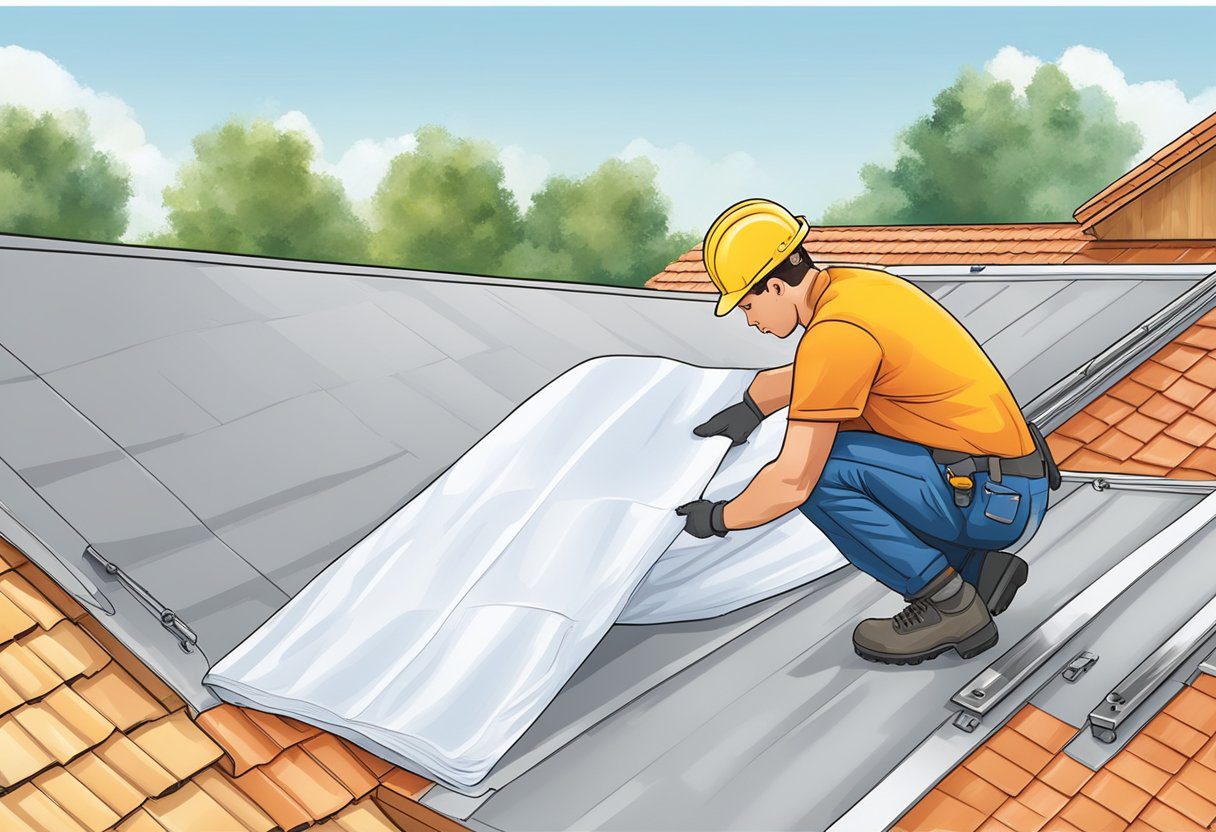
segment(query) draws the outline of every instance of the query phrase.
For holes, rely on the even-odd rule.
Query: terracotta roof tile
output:
[[[321,732],[316,728],[296,720],[251,709],[244,709],[245,714],[262,732],[281,748],[285,749],[316,735]]]
[[[20,642],[33,652],[63,680],[69,680],[82,676],[92,676],[109,662],[109,656],[82,630],[73,622],[65,620],[53,626],[49,631],[40,629]]]
[[[82,826],[92,832],[100,832],[119,822],[120,816],[88,788],[65,769],[57,767],[34,779],[33,784],[69,813]]]
[[[309,813],[312,819],[319,819],[329,816],[351,802],[353,796],[314,759],[298,746],[287,749],[273,761],[262,768],[266,776]]]
[[[1159,741],[1170,748],[1188,758],[1194,755],[1206,742],[1207,736],[1185,723],[1166,713],[1160,713],[1147,724],[1144,729],[1144,734]]]
[[[1093,771],[1076,761],[1066,754],[1061,752],[1039,773],[1039,779],[1064,795],[1071,797],[1077,794],[1093,775]]]
[[[1164,712],[1210,737],[1216,730],[1216,698],[1211,697],[1192,687],[1186,686],[1163,708]]]
[[[32,630],[37,625],[34,620],[5,595],[0,594],[0,643],[12,640]]]
[[[961,832],[973,832],[986,820],[984,815],[966,804],[942,792],[935,789],[919,802],[916,807],[897,823],[892,832],[933,832],[944,829],[957,830]]]
[[[1109,761],[1106,767],[1109,771],[1129,782],[1151,795],[1156,794],[1169,779],[1171,773],[1160,768],[1128,750],[1123,750]]]
[[[1144,443],[1116,428],[1111,428],[1089,443],[1087,447],[1092,451],[1121,462],[1125,461],[1143,448]]]
[[[1074,439],[1067,437],[1058,432],[1054,432],[1046,438],[1054,459],[1060,464],[1072,453],[1084,447],[1084,443]]]
[[[30,650],[18,642],[12,642],[0,648],[0,677],[26,701],[37,699],[61,684],[63,680]]]
[[[90,752],[79,757],[68,765],[66,770],[85,786],[119,816],[125,816],[133,811],[143,802],[145,795],[94,753]]]
[[[91,616],[87,616],[78,622],[88,633],[109,655],[168,711],[178,710],[186,705],[180,697],[115,637]]]
[[[247,829],[253,832],[268,832],[275,828],[275,822],[251,800],[247,794],[236,787],[228,777],[213,769],[206,769],[194,776],[193,781]]]
[[[313,820],[308,811],[282,788],[265,774],[262,768],[253,768],[243,775],[234,779],[235,785],[272,818],[279,827],[287,832],[307,827]]]
[[[1048,818],[1054,817],[1067,803],[1069,798],[1037,779],[1032,782],[1017,796],[1017,800],[1025,805],[1041,817]]]
[[[1136,818],[1153,795],[1119,776],[1105,767],[1096,773],[1082,789],[1082,794],[1090,798],[1102,806],[1114,812],[1129,823]]]
[[[1171,369],[1181,372],[1185,372],[1207,355],[1207,351],[1183,343],[1176,340],[1159,351],[1153,356],[1153,360]]]
[[[362,798],[379,785],[379,781],[348,749],[346,744],[331,734],[322,734],[302,743],[300,747],[332,776],[356,799]]]
[[[56,689],[46,696],[40,704],[54,712],[59,720],[71,727],[72,731],[84,740],[89,749],[109,737],[114,730],[113,724],[70,688],[65,686]]]
[[[224,752],[223,766],[228,773],[238,775],[242,774],[255,766],[267,763],[281,751],[281,746],[270,738],[249,716],[250,711],[227,704],[223,704],[200,713],[197,722],[220,746]]]
[[[1029,783],[1033,775],[1006,758],[985,747],[982,747],[963,762],[963,766],[1009,795],[1016,795]]]
[[[397,768],[381,778],[382,786],[402,796],[413,798],[419,796],[430,788],[432,784],[423,778],[410,772]]]
[[[987,747],[1031,774],[1037,774],[1052,758],[1053,754],[1007,725],[988,740]]]
[[[1082,411],[1074,415],[1063,425],[1057,429],[1059,433],[1084,443],[1091,442],[1107,430],[1107,425],[1103,422]]]
[[[134,678],[114,661],[90,678],[75,681],[72,687],[80,696],[118,728],[124,731],[165,715],[166,711]]]
[[[1060,813],[1060,817],[1086,832],[1123,832],[1127,825],[1117,814],[1084,795],[1080,794],[1071,799]]]
[[[1114,425],[1135,410],[1134,406],[1111,396],[1098,398],[1084,408],[1084,412],[1098,419],[1108,425]]]
[[[366,799],[352,805],[335,816],[334,820],[343,832],[393,832],[397,828],[370,799]]]
[[[1147,464],[1170,468],[1180,465],[1195,449],[1191,446],[1165,435],[1159,435],[1144,445],[1139,451],[1132,455],[1133,459]]]
[[[214,799],[194,783],[190,782],[166,796],[150,801],[143,806],[144,810],[169,832],[199,832],[203,830],[232,830],[244,832],[243,824],[229,813]]]
[[[1146,732],[1141,732],[1127,745],[1126,750],[1156,767],[1170,774],[1177,773],[1185,762],[1187,757],[1151,736]]]
[[[37,742],[33,739],[19,722],[12,716],[0,718],[0,787],[11,788],[50,766],[53,761],[52,756]]]
[[[222,752],[190,719],[185,711],[178,711],[131,731],[128,735],[133,742],[179,780],[187,778],[219,759]]]
[[[25,703],[25,698],[19,695],[17,691],[12,688],[4,678],[0,675],[0,717],[10,712],[14,709]]]
[[[37,622],[40,627],[48,630],[65,616],[55,607],[22,575],[13,570],[0,574],[0,591]]]
[[[1165,434],[1192,447],[1203,445],[1216,434],[1216,425],[1188,412],[1165,430]]]
[[[163,826],[158,823],[145,811],[141,808],[134,813],[115,828],[120,832],[166,832]]]
[[[1014,798],[1010,798],[991,816],[997,821],[1018,832],[1038,832],[1049,819],[1041,816]]]
[[[987,815],[991,815],[1007,798],[1006,794],[966,768],[960,766],[951,771],[938,785],[938,789]]]
[[[1208,351],[1216,349],[1216,328],[1196,324],[1189,328],[1177,337],[1177,342]]]
[[[1154,799],[1148,805],[1139,818],[1158,832],[1204,832],[1205,827],[1201,826],[1175,809],[1158,800]]]
[[[1185,816],[1201,827],[1207,827],[1216,817],[1216,805],[1199,796],[1196,792],[1177,780],[1172,780],[1157,794],[1156,799]]]
[[[383,780],[386,776],[395,771],[405,774],[409,773],[396,768],[390,763],[347,741],[343,741],[347,748],[360,762],[363,766],[373,773],[377,778]],[[430,783],[422,778],[416,778],[423,783]]]
[[[81,825],[53,800],[32,784],[27,783],[0,798],[4,805],[32,828],[57,832],[88,832]]]
[[[178,781],[174,776],[126,736],[121,734],[117,734],[92,751],[110,768],[147,796],[157,796],[174,787]]]
[[[1023,707],[1007,724],[1012,728],[1054,754],[1059,752],[1077,733],[1076,729],[1052,715],[1032,705]]]

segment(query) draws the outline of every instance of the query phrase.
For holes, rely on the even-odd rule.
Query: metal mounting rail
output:
[[[176,616],[174,612],[162,604],[141,585],[130,577],[117,565],[109,561],[90,545],[84,550],[84,557],[93,560],[107,574],[116,578],[122,586],[130,592],[142,605],[156,616],[163,626],[176,637],[183,652],[190,653],[197,644],[198,638],[197,634]]]
[[[1185,322],[1189,316],[1211,307],[1216,300],[1216,271],[1203,278],[1118,341],[1044,392],[1024,409],[1026,416],[1036,422],[1046,433],[1055,426],[1054,421],[1068,409],[1117,373],[1127,363],[1175,325]]]
[[[1145,491],[1179,493],[1206,494],[1216,491],[1216,480],[1184,480],[1162,477],[1123,474],[1062,471],[1061,475],[1063,482],[1076,482],[1090,485],[1094,489],[1100,491],[1108,490]]]
[[[955,724],[966,731],[973,731],[985,715],[1050,658],[1090,620],[1104,609],[1132,584],[1171,554],[1216,517],[1216,493],[1207,496],[1184,514],[1125,557],[1121,561],[1062,606],[1037,629],[1029,634],[955,693],[951,701],[963,708],[955,717]]]
[[[1094,737],[1106,744],[1117,741],[1119,728],[1135,709],[1157,689],[1183,662],[1193,652],[1216,631],[1216,597],[1214,597],[1167,640],[1155,650],[1107,695],[1101,704],[1090,712],[1088,719]]]

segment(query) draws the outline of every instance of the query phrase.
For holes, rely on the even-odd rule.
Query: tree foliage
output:
[[[668,233],[668,205],[655,183],[656,167],[647,159],[639,158],[628,161],[610,159],[585,178],[551,177],[535,196],[525,217],[523,241],[506,256],[501,272],[507,275],[639,285],[696,243],[695,235]]]
[[[116,241],[125,231],[128,220],[126,205],[131,193],[127,171],[109,155],[95,150],[82,113],[57,116],[49,113],[37,115],[24,107],[0,106],[0,231],[19,234],[107,241]]]
[[[520,215],[511,191],[504,185],[504,171],[492,144],[455,137],[441,127],[425,126],[417,130],[415,150],[395,156],[372,201],[376,227],[372,250],[379,263],[422,269],[472,273],[495,273],[505,252],[519,239]]]
[[[314,147],[303,134],[280,130],[268,121],[258,119],[247,125],[234,120],[193,140],[195,159],[183,165],[174,184],[165,189],[164,195],[171,232],[157,242],[187,248],[247,253],[265,256],[353,263],[367,259],[368,230],[353,212],[340,182],[334,177],[313,171]]]
[[[932,112],[901,132],[894,166],[867,164],[860,173],[865,191],[856,198],[830,206],[823,218],[825,224],[921,224],[1068,220],[1077,206],[1123,173],[1143,140],[1136,125],[1118,120],[1112,98],[1097,86],[1077,90],[1056,66],[1046,63],[1036,71],[1022,98],[1010,84],[973,70],[964,70],[955,82],[936,96]]]

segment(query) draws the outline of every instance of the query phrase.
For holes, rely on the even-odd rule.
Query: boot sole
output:
[[[912,654],[888,654],[864,648],[854,643],[855,652],[862,658],[877,663],[896,665],[917,665],[925,661],[930,660],[953,648],[962,659],[970,659],[998,644],[999,635],[995,623],[991,621],[974,634],[958,642],[939,645],[930,650]]]
[[[1028,565],[1025,560],[1015,555],[998,551],[991,552],[985,557],[976,588],[978,594],[992,616],[999,615],[1009,607],[1019,588],[1026,582],[1028,574]]]

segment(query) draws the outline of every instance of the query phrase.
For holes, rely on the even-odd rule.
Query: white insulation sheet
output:
[[[698,368],[662,358],[606,357],[579,364],[526,401],[415,498],[322,572],[252,635],[216,664],[204,680],[225,701],[295,717],[340,734],[382,756],[467,794],[481,794],[478,784],[552,700],[614,623],[645,624],[716,616],[807,582],[845,563],[816,528],[797,510],[766,526],[701,541],[684,533],[674,507],[705,494],[712,498],[732,498],[780,448],[785,419],[769,418],[747,444],[732,449],[726,437],[696,438],[691,428],[741,397],[755,371]]]

